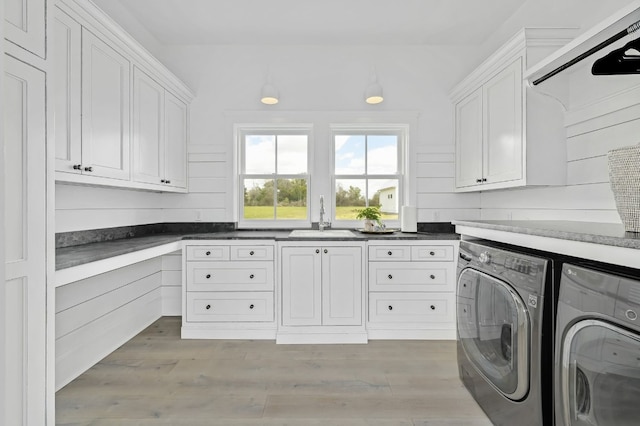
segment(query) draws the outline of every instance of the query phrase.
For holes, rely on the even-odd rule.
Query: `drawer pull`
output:
[[[392,251],[388,251],[388,255],[391,256],[393,254]]]
[[[254,255],[254,251],[250,251],[249,253],[251,257],[252,256]]]
[[[206,277],[206,279],[210,279],[211,278],[211,274],[207,274]]]
[[[436,278],[435,275],[431,274],[430,277],[431,280],[434,280]]]
[[[254,274],[252,274],[248,277],[251,279],[255,278],[254,277]]]
[[[435,256],[435,252],[433,251],[431,251],[429,252],[430,256]]]
[[[210,256],[211,254],[210,250],[209,252],[208,250],[205,254],[206,256]]]
[[[430,306],[431,310],[435,310],[436,309],[435,305],[432,305]]]
[[[392,279],[393,278],[391,274],[389,274],[388,277],[388,279]]]
[[[211,305],[209,304],[205,306],[206,310],[210,310],[211,309]]]
[[[251,304],[249,307],[249,309],[254,309],[254,304]]]
[[[328,250],[326,249],[324,249],[324,253],[327,254],[328,252]]]
[[[393,306],[391,305],[389,305],[388,308],[389,311],[392,311],[393,310]]]

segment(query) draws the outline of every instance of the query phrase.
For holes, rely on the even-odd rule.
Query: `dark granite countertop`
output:
[[[64,269],[114,257],[173,242],[184,240],[257,240],[262,239],[280,241],[313,241],[313,238],[289,238],[290,230],[235,230],[237,231],[184,234],[157,234],[138,237],[124,238],[65,247],[56,248],[56,270]],[[354,241],[385,240],[389,241],[398,240],[458,240],[460,235],[453,233],[410,233],[396,232],[392,234],[377,235],[365,234],[353,231],[353,237],[322,238],[321,241]]]
[[[471,221],[460,220],[451,222],[455,225],[471,227],[552,238],[597,244],[636,249],[640,249],[640,233],[626,232],[622,224],[567,221]]]

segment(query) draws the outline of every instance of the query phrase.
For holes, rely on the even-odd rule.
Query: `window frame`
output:
[[[362,220],[336,220],[337,211],[336,200],[336,181],[342,179],[365,180],[366,189],[368,190],[368,180],[377,179],[397,179],[398,187],[396,196],[398,205],[398,220],[384,220],[385,225],[389,228],[399,228],[401,221],[401,208],[406,202],[405,188],[407,184],[406,153],[408,144],[409,126],[405,124],[367,124],[343,125],[331,125],[330,158],[331,180],[331,202],[333,209],[331,215],[333,228],[361,228]],[[348,135],[365,136],[365,141],[367,136],[390,135],[397,136],[397,168],[395,174],[367,174],[367,150],[365,146],[365,174],[337,175],[335,169],[335,139],[336,135]],[[367,204],[369,198],[367,193],[365,197]]]
[[[238,214],[238,228],[251,229],[259,229],[302,228],[311,226],[311,209],[310,200],[312,168],[311,157],[313,150],[313,124],[284,124],[280,125],[262,124],[235,124],[237,159],[237,171],[238,187],[236,193],[237,201],[236,205]],[[306,219],[293,219],[279,220],[275,217],[271,219],[244,219],[244,183],[246,179],[263,179],[267,180],[290,179],[306,179],[307,184],[306,203]],[[307,139],[307,150],[306,154],[307,172],[299,174],[247,174],[245,169],[246,163],[246,147],[245,143],[246,135],[276,136],[276,141],[278,136],[295,135],[305,135]],[[277,214],[277,194],[274,194],[274,215]],[[276,168],[278,155],[276,142],[275,157]]]

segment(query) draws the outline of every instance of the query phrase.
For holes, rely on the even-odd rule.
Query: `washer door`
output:
[[[525,305],[521,297],[507,283],[476,270],[467,268],[462,271],[458,278],[457,305],[457,323],[459,339],[467,357],[481,375],[502,394],[512,400],[522,400],[527,394],[529,389],[530,329],[530,319]]]
[[[637,426],[640,421],[640,336],[600,320],[583,320],[572,326],[566,333],[562,343],[561,362],[561,381],[563,418],[566,425],[596,425]]]

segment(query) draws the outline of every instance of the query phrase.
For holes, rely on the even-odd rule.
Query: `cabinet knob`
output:
[[[430,306],[431,310],[435,310],[436,309],[435,305],[432,305]]]
[[[429,252],[430,256],[435,256],[435,252],[433,251],[431,251]]]
[[[389,311],[393,310],[393,306],[389,305],[388,308]]]
[[[328,251],[327,249],[324,249],[324,252],[325,254],[329,252]]]
[[[161,183],[165,183],[167,181],[165,179],[161,179]]]
[[[482,179],[478,178],[480,179],[476,179],[476,183],[481,183],[482,181]]]
[[[487,182],[487,178],[482,178],[482,182]]]
[[[392,279],[393,278],[391,274],[389,274],[388,277],[388,279]]]
[[[206,277],[206,279],[210,279],[211,278],[211,274],[207,274]]]
[[[91,166],[87,166],[89,167],[84,167],[84,171],[88,172],[92,172],[93,171]]]
[[[210,310],[211,309],[211,305],[209,304],[207,305],[206,306],[206,310]]]
[[[249,253],[251,257],[252,256],[254,255],[254,251],[250,251]]]
[[[318,249],[317,248],[315,252],[317,253],[320,253],[320,250]]]
[[[434,280],[436,278],[435,275],[431,274],[430,277],[430,279]]]
[[[392,255],[392,251],[388,251],[388,255],[391,256]]]
[[[75,164],[77,165],[73,165],[72,168],[75,170],[80,170],[82,169],[82,165],[80,164]]]
[[[166,180],[166,184],[170,184],[172,182],[170,180]]]
[[[254,274],[251,274],[250,277],[250,279],[253,279],[254,278]]]
[[[209,252],[208,250],[205,254],[206,256],[210,256],[211,254],[210,250]]]
[[[254,309],[254,304],[251,304],[249,307],[249,309]]]

